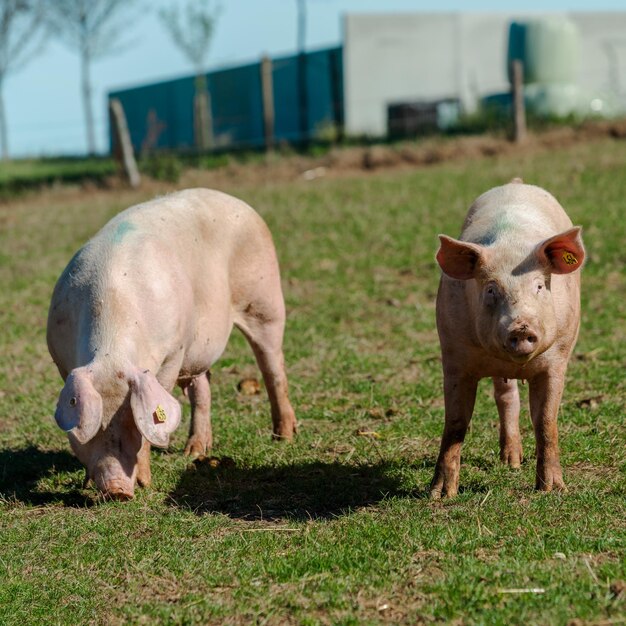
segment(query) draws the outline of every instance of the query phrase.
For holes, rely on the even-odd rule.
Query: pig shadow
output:
[[[83,467],[74,456],[66,451],[42,450],[33,445],[22,448],[8,448],[0,449],[0,499],[7,502],[17,502],[29,505],[40,506],[56,503],[60,503],[69,507],[88,507],[96,502],[93,498],[78,491],[74,479],[71,485],[60,484],[57,490],[42,488],[39,482],[45,479],[53,478],[63,472],[74,472],[79,470]]]
[[[421,499],[427,496],[427,491],[409,490],[402,487],[398,478],[400,463],[382,461],[376,464],[346,465],[339,463],[309,462],[280,466],[247,468],[212,466],[207,461],[199,463],[195,461],[183,474],[177,486],[169,495],[170,505],[190,510],[199,515],[210,513],[221,513],[235,519],[253,520],[303,520],[331,518],[346,514],[353,510],[373,505],[383,500],[395,497]]]

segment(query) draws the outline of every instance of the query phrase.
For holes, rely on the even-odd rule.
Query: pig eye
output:
[[[69,405],[72,407],[74,407],[77,403],[77,398],[75,397],[71,397],[69,401]]]
[[[493,305],[496,303],[498,296],[498,290],[496,286],[492,282],[486,286],[484,293],[485,293],[485,301],[487,305]]]
[[[543,283],[537,283],[536,286],[536,292],[537,294],[541,293],[544,289],[544,287]]]

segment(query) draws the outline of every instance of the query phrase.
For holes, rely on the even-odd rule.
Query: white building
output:
[[[507,69],[510,26],[512,22],[523,23],[542,22],[565,25],[574,42],[566,51],[571,57],[568,61],[576,77],[575,84],[569,86],[568,97],[575,89],[580,107],[626,109],[626,12],[565,12],[561,13],[429,13],[364,15],[350,14],[344,17],[344,40],[343,57],[345,130],[348,135],[383,136],[387,131],[387,108],[390,104],[458,99],[464,111],[474,111],[482,97],[510,91]],[[547,93],[548,98],[558,99],[562,92],[558,90]],[[560,53],[551,50],[549,40],[544,51],[548,56]]]

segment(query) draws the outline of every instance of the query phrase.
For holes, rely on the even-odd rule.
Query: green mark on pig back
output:
[[[499,214],[490,228],[476,243],[487,246],[494,244],[502,235],[504,233],[512,229],[514,224],[507,213]]]
[[[121,243],[125,236],[131,231],[136,230],[136,226],[130,222],[126,221],[121,221],[118,225],[113,235],[113,243],[117,244]]]

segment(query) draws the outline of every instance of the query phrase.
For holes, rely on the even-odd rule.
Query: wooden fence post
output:
[[[263,111],[264,135],[265,147],[267,151],[272,151],[274,147],[275,115],[273,92],[272,61],[268,56],[263,56],[261,62],[261,80]]]
[[[114,148],[114,154],[116,158],[121,164],[131,187],[135,188],[139,186],[141,181],[140,175],[137,166],[123,108],[119,99],[114,98],[109,101],[110,118],[113,126]]]
[[[512,91],[514,131],[513,138],[515,143],[522,143],[525,141],[527,132],[523,85],[523,63],[519,60],[513,60],[511,63]]]
[[[214,147],[213,124],[211,109],[211,100],[206,78],[204,74],[198,74],[195,79],[194,83],[195,89],[193,104],[194,110],[194,136],[196,149],[202,152],[212,149]]]

